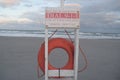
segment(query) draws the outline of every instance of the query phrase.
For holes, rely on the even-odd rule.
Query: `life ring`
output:
[[[74,58],[74,47],[73,43],[69,40],[62,38],[51,38],[53,39],[49,39],[48,42],[48,53],[49,55],[51,51],[56,48],[62,48],[63,49],[67,52],[68,56],[68,61],[64,67],[60,68],[60,70],[73,70]],[[38,63],[42,71],[45,73],[45,44],[44,42],[41,46],[41,47],[38,54]],[[59,70],[59,69],[53,66],[48,62],[48,70]]]

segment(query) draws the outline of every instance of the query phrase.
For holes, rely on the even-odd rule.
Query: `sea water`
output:
[[[44,29],[40,30],[21,30],[11,29],[13,30],[9,29],[0,29],[0,36],[4,36],[17,37],[45,37],[45,30]],[[106,33],[92,32],[79,32],[79,38],[86,39],[120,39],[120,33]],[[69,38],[65,31],[63,30],[59,30],[61,31],[57,31],[55,34],[55,35],[52,36],[54,37],[58,37]],[[69,31],[68,29],[68,33],[71,37],[72,39],[74,36],[74,31]],[[48,32],[49,36],[53,34],[54,33],[54,29],[53,31],[50,31]]]

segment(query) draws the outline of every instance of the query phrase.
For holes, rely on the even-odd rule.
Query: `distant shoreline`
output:
[[[114,39],[112,40],[116,39],[114,40],[120,40],[120,37],[79,37],[79,39]],[[16,37],[21,38],[44,38],[44,36],[29,36],[31,35],[27,36],[21,36],[23,35],[17,36],[15,35],[11,36],[3,35],[5,36],[0,35],[0,37],[14,37],[18,38]],[[65,36],[53,36],[53,38],[60,37],[64,38],[68,38],[68,36],[64,37]],[[71,38],[73,38],[72,36]]]
[[[8,36],[13,37],[41,37],[41,38],[45,36],[45,31],[43,30],[12,30],[6,29],[8,30],[0,29],[0,36],[6,36],[10,37]],[[79,32],[79,38],[82,39],[120,39],[120,34],[118,33],[107,33],[93,32]],[[63,30],[61,31],[57,31],[57,33],[52,37],[61,37],[66,38],[67,36],[67,35]],[[68,32],[72,39],[73,37],[74,39],[74,32],[73,31],[69,31],[68,29]],[[48,34],[50,35],[54,33],[54,31],[49,31]]]

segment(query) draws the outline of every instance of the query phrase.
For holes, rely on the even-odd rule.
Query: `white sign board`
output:
[[[56,7],[52,8],[46,8],[45,15],[45,23],[47,27],[51,27],[55,28],[53,27],[58,28],[63,28],[61,27],[66,28],[79,28],[80,26],[80,8],[76,7],[71,7],[73,8],[69,7],[71,8],[67,7],[61,8],[62,7],[54,8]]]

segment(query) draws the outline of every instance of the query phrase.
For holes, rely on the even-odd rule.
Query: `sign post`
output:
[[[46,24],[45,31],[45,80],[48,80],[48,77],[58,76],[56,75],[61,74],[62,76],[69,77],[74,77],[74,80],[77,80],[78,66],[78,59],[79,47],[78,42],[79,44],[79,36],[80,20],[80,8],[78,7],[63,7],[64,5],[64,0],[61,0],[61,7],[56,7],[58,8],[52,7],[46,8],[45,13],[45,26]],[[75,44],[73,45],[75,46],[74,49],[74,69],[72,70],[63,70],[59,71],[62,73],[58,73],[60,72],[56,70],[48,70],[48,30],[50,29],[73,29],[74,31],[74,37],[75,35],[74,40]]]
[[[61,7],[64,7],[64,0],[61,0]]]

